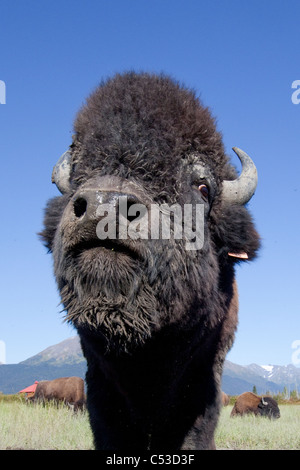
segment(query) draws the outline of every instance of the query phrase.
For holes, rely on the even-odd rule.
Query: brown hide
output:
[[[225,406],[227,406],[229,403],[229,397],[226,393],[222,391],[221,394],[222,405]]]
[[[84,393],[84,382],[82,378],[76,377],[66,377],[62,378],[59,378],[49,381],[38,382],[34,396],[34,401],[54,400],[58,401],[62,401],[67,403],[71,403],[84,402],[85,398]]]
[[[231,416],[242,415],[246,414],[247,413],[252,413],[256,415],[259,414],[258,411],[258,406],[261,401],[261,397],[258,396],[251,392],[245,392],[238,397],[236,402],[232,410],[231,415]]]

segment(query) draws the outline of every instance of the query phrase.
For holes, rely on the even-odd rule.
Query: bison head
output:
[[[121,354],[129,352],[144,344],[167,325],[185,331],[199,327],[199,337],[206,331],[210,331],[223,321],[233,292],[234,266],[236,262],[254,259],[259,245],[259,238],[245,205],[253,195],[257,181],[256,169],[251,159],[240,149],[234,149],[243,165],[239,178],[225,153],[220,134],[216,130],[214,121],[208,109],[203,107],[192,91],[186,89],[168,77],[145,74],[126,73],[107,80],[96,89],[79,112],[75,121],[73,141],[54,169],[52,178],[63,195],[51,200],[46,208],[45,223],[42,238],[54,257],[54,270],[68,321],[72,322],[81,334],[102,345],[106,354]],[[168,234],[162,231],[163,216],[169,217]]]
[[[260,402],[258,405],[258,412],[261,416],[265,416],[271,418],[276,419],[280,418],[280,411],[277,403],[272,397],[267,396],[263,397],[262,397]]]

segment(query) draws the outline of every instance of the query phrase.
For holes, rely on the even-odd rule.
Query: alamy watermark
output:
[[[5,364],[6,362],[6,346],[4,341],[0,340],[0,364]]]
[[[0,80],[0,104],[6,104],[6,85],[4,81]]]
[[[127,196],[119,196],[117,203],[105,203],[98,206],[97,211],[97,215],[100,219],[97,225],[96,232],[99,239],[103,240],[110,239],[119,239],[123,240],[130,239],[135,240],[139,239],[166,240],[172,238],[176,240],[183,239],[187,250],[198,250],[203,247],[204,239],[204,204],[184,204],[183,207],[178,204],[174,204],[170,206],[167,204],[155,204],[145,205],[136,203],[128,205]]]
[[[294,340],[291,345],[292,349],[296,349],[295,350],[292,354],[292,357],[291,357],[293,365],[298,366],[300,365],[300,340]]]
[[[300,102],[300,80],[294,80],[291,86],[292,89],[296,89],[295,90],[292,94],[291,99],[293,104],[299,104]]]

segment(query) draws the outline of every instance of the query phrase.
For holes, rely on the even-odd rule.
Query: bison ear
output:
[[[68,193],[71,188],[70,184],[71,162],[71,153],[68,149],[68,151],[64,152],[62,156],[61,156],[53,169],[52,176],[52,183],[55,183],[57,187],[62,194]]]
[[[57,227],[60,221],[62,213],[67,203],[67,196],[59,196],[49,200],[45,209],[44,220],[44,227],[42,231],[38,233],[39,238],[48,249],[50,253],[52,251],[54,239]]]
[[[244,252],[236,253],[228,252],[228,256],[239,259],[249,259],[248,254]]]
[[[255,258],[260,246],[260,238],[254,226],[251,215],[245,207],[236,204],[223,207],[221,212],[215,214],[211,213],[211,216],[214,221],[214,225],[212,228],[212,233],[214,233],[214,239],[219,257],[229,259],[236,261],[247,261]]]

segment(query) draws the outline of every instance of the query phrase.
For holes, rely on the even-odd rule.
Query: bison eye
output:
[[[208,199],[209,195],[209,189],[207,185],[203,184],[202,184],[200,185],[199,185],[198,189],[201,193],[204,198],[207,199]]]

